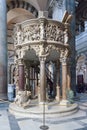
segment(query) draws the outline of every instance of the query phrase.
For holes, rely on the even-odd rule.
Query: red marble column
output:
[[[71,76],[70,69],[70,65],[68,63],[67,70],[67,89],[70,90],[71,88]]]
[[[18,82],[19,90],[23,91],[24,89],[24,85],[25,83],[24,78],[25,80],[24,75],[24,65],[23,64],[19,64],[18,67],[18,72],[19,78]]]

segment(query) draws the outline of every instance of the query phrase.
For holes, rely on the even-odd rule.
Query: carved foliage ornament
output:
[[[62,29],[57,25],[53,24],[48,24],[46,28],[46,34],[47,40],[58,41],[59,43],[59,41],[63,43],[64,43],[64,33]]]
[[[60,52],[60,61],[62,64],[66,64],[68,57],[68,53],[69,53],[68,49],[61,49]]]
[[[64,29],[57,23],[56,25],[54,21],[53,23],[48,22],[44,22],[47,20],[43,19],[43,21],[38,20],[38,24],[37,22],[32,24],[33,23],[29,24],[27,22],[25,26],[22,26],[22,24],[20,25],[16,25],[16,27],[14,29],[14,34],[13,36],[15,45],[24,43],[29,42],[44,40],[61,42],[63,45],[64,43],[64,39],[65,35],[64,37],[65,34]],[[67,35],[67,32],[66,33]]]
[[[26,42],[31,41],[40,40],[40,27],[39,26],[41,25],[37,24],[33,24],[35,25],[29,25],[25,27],[22,29],[23,33],[23,41],[21,42]]]

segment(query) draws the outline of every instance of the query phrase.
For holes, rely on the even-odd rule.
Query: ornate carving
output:
[[[16,50],[17,59],[23,59],[23,57],[25,54],[25,50],[28,50],[25,48],[26,49],[22,48],[20,50],[20,48]]]
[[[64,44],[67,44],[69,39],[69,26],[66,24],[55,21],[49,20],[45,18],[38,18],[40,19],[36,19],[23,22],[25,23],[18,24],[16,25],[14,35],[15,35],[14,39],[15,39],[16,46],[15,46],[17,57],[16,61],[17,60],[23,58],[25,54],[26,50],[34,49],[36,53],[36,55],[40,57],[43,56],[47,57],[50,54],[51,50],[56,50],[59,54],[60,52],[60,59],[64,60],[64,62],[67,58],[69,53],[69,51],[66,45],[64,47]]]
[[[68,27],[65,23],[65,27],[64,36],[64,43],[67,44],[68,44],[69,40]]]
[[[58,49],[55,45],[48,45],[47,47],[46,45],[45,51],[50,53],[52,50],[59,51],[59,47]]]
[[[46,23],[44,18],[41,18],[40,21],[40,40],[45,40],[46,38]]]
[[[18,25],[20,24],[16,25],[16,26],[14,30],[14,37],[13,35],[15,45],[19,44],[18,45],[25,43],[37,41],[40,42],[40,40],[42,40],[60,42],[63,44],[64,44],[64,25],[62,25],[62,24],[58,22],[58,23],[50,21],[47,21],[44,17],[43,19],[41,18],[38,20],[34,21],[34,23],[29,23],[31,24],[25,23],[27,24],[23,26],[22,24]]]
[[[34,25],[29,25],[23,28],[23,42],[33,41],[38,40],[40,40],[40,27],[39,26],[41,25],[37,24],[32,24]]]
[[[31,92],[29,91],[18,91],[18,94],[16,95],[15,102],[18,106],[25,107],[29,105],[30,104],[30,100]]]
[[[49,41],[53,40],[51,41],[56,41],[64,43],[64,33],[62,29],[62,27],[61,29],[58,25],[52,24],[48,24],[46,28],[46,36],[47,40],[51,40]]]
[[[45,44],[40,44],[42,45],[31,45],[31,49],[32,47],[35,51],[37,56],[38,56],[47,55],[45,56],[49,55],[49,53],[45,46],[43,45]]]
[[[67,63],[68,53],[68,49],[61,49],[60,52],[60,62],[62,62],[62,64],[66,64]]]
[[[14,31],[13,40],[14,38],[14,44],[17,45],[18,43],[18,45],[22,43],[23,38],[23,34],[21,26],[21,24],[19,24],[15,26]]]

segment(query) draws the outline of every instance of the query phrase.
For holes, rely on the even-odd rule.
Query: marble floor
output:
[[[87,130],[87,93],[83,94],[84,93],[80,94],[79,93],[80,100],[75,101],[79,104],[79,111],[74,114],[69,116],[63,117],[50,118],[46,118],[46,126],[50,127],[49,128],[48,130]],[[19,116],[15,116],[9,113],[8,109],[10,102],[6,101],[0,101],[0,130],[41,130],[40,127],[41,126],[43,125],[43,119],[41,118],[31,118]]]

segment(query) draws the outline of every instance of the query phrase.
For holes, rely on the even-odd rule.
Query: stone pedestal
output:
[[[0,99],[7,99],[7,41],[6,36],[7,38],[6,30],[7,30],[6,26],[7,22],[6,24],[7,20],[6,17],[7,13],[6,8],[6,0],[1,1],[3,0],[1,0],[0,3],[0,13],[1,11],[0,16]]]
[[[68,100],[62,100],[60,103],[61,106],[66,106],[66,107],[70,105],[68,104],[70,104]]]

